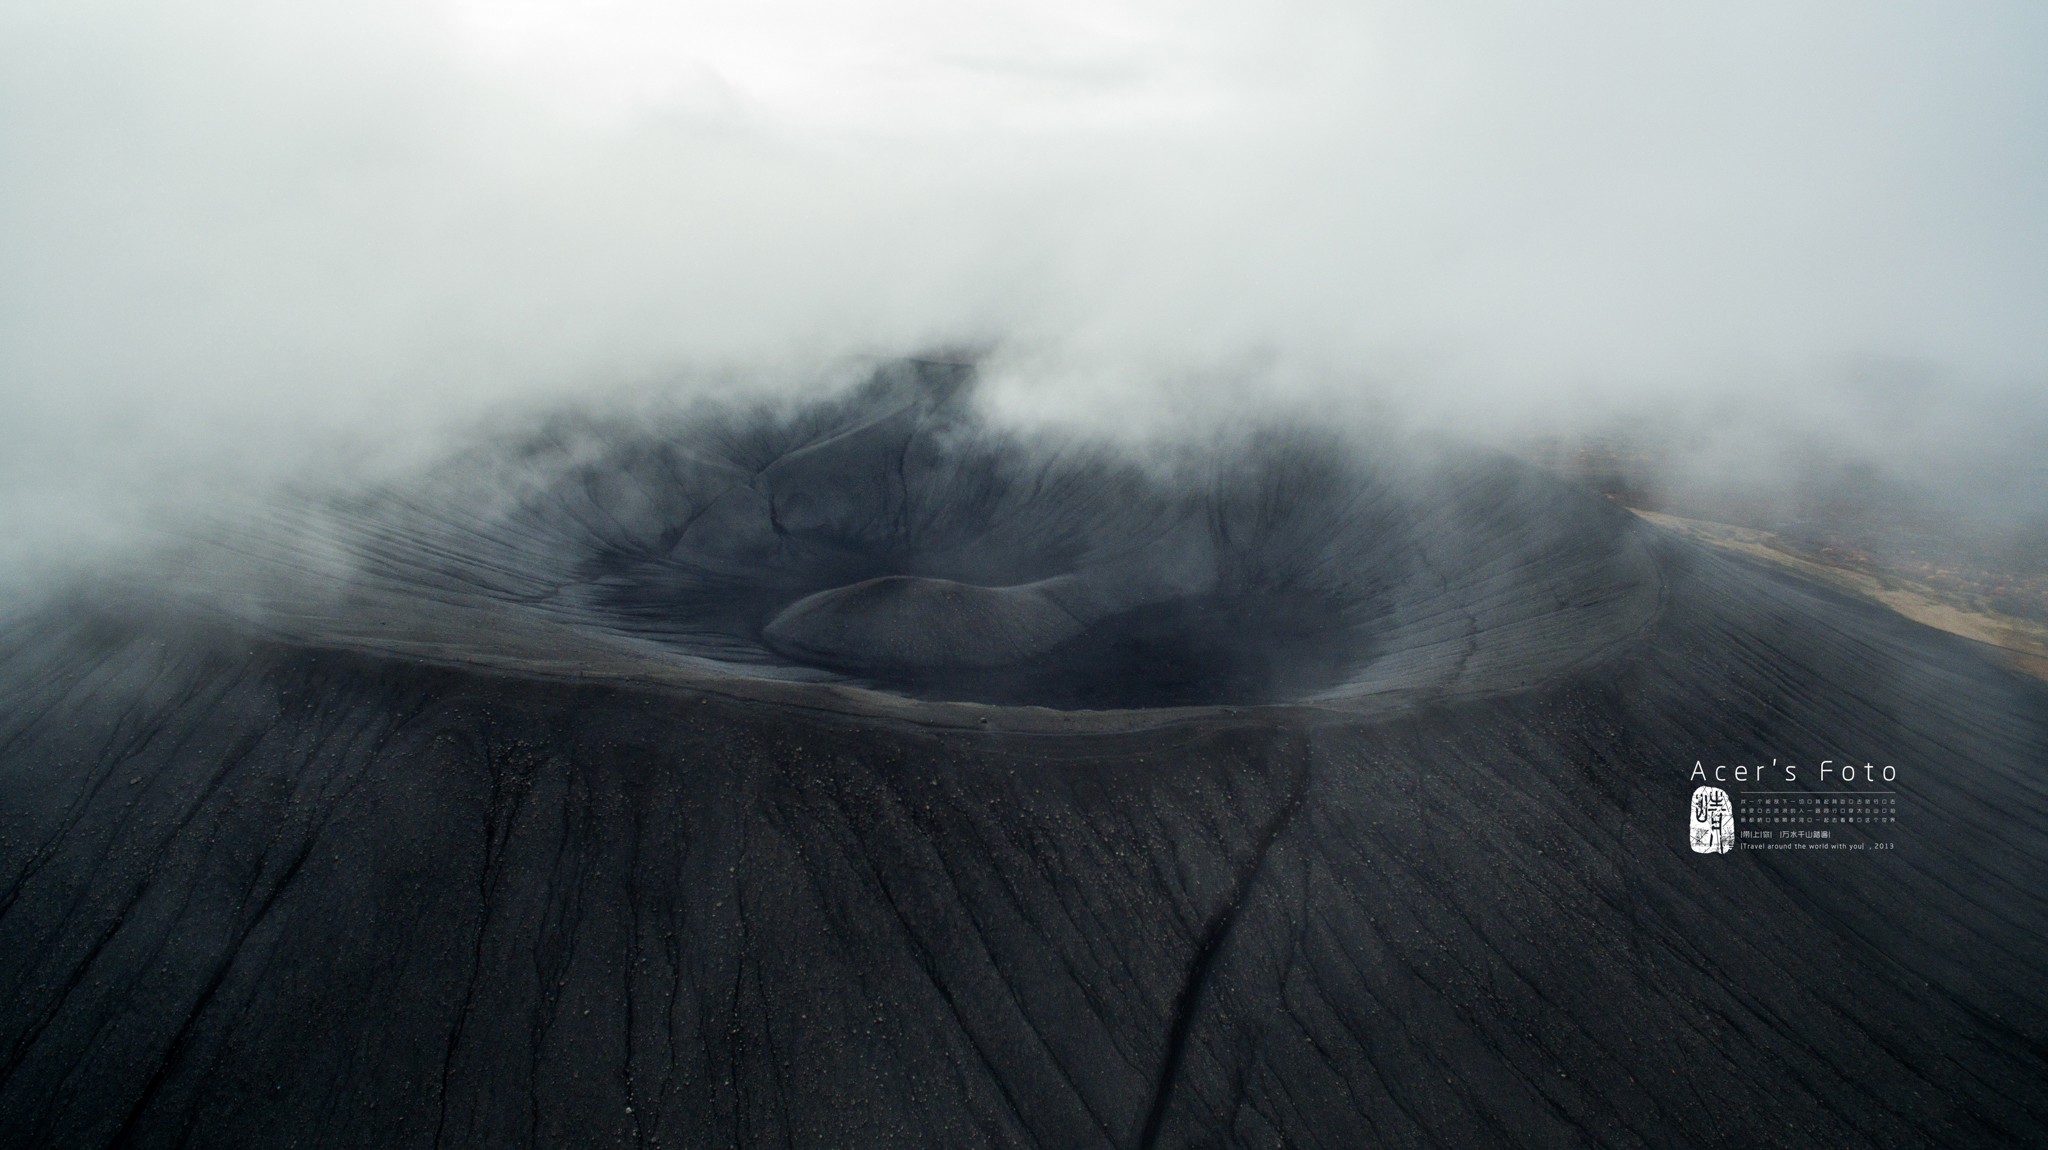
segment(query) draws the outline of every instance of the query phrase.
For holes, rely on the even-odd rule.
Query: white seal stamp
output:
[[[1734,817],[1729,797],[1720,787],[1700,786],[1693,793],[1690,806],[1690,848],[1697,853],[1725,853],[1732,850],[1735,836]]]

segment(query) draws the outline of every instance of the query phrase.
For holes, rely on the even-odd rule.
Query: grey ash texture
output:
[[[864,390],[811,407],[634,425],[567,420],[516,452],[485,448],[432,481],[330,504],[338,568],[277,562],[238,599],[87,588],[18,610],[0,639],[0,1146],[54,1146],[1977,1146],[2048,1141],[2048,695],[1955,638],[1654,531],[1595,498],[1496,458],[1359,447],[1277,431],[1209,456],[1154,462],[1001,435],[973,419],[956,365],[893,365]],[[1875,752],[1901,764],[1902,848],[1886,857],[1690,852],[1687,766],[1762,752],[1809,760]]]

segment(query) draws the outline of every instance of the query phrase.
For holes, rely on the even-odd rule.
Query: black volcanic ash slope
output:
[[[1357,453],[1281,435],[1214,459],[1149,465],[1002,438],[962,412],[957,368],[902,364],[845,399],[782,414],[707,416],[664,427],[558,426],[492,473],[482,452],[441,480],[333,507],[350,577],[250,578],[220,601],[99,589],[19,615],[0,646],[0,1140],[6,1146],[939,1146],[2022,1145],[2048,1140],[2047,695],[1946,635],[1653,533],[1616,510],[1498,461]],[[1765,756],[1901,763],[1898,851],[1692,855],[1683,834],[1688,765]]]

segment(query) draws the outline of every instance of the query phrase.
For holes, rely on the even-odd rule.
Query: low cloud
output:
[[[1787,477],[1813,442],[1919,482],[2038,511],[2048,298],[2048,18],[2036,5],[1467,3],[1273,6],[869,3],[664,6],[649,2],[258,5],[244,0],[108,1],[0,10],[0,514],[27,552],[63,553],[281,480],[412,457],[491,413],[660,386],[768,390],[828,376],[822,366],[942,345],[989,347],[990,406],[1013,417],[1139,432],[1302,412],[1341,424],[1395,420],[1501,438],[1652,422],[1711,468],[1742,444],[1756,473]]]

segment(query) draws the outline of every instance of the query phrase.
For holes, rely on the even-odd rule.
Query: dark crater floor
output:
[[[0,635],[0,1146],[1970,1146],[2048,1144],[2048,694],[1956,638],[1661,533],[1584,492],[1492,455],[1279,431],[1150,456],[990,428],[972,414],[965,366],[909,362],[837,398],[788,407],[552,422],[377,491],[318,497],[113,578],[14,606]],[[1692,763],[1895,763],[1895,851],[1691,853],[1685,832]]]

